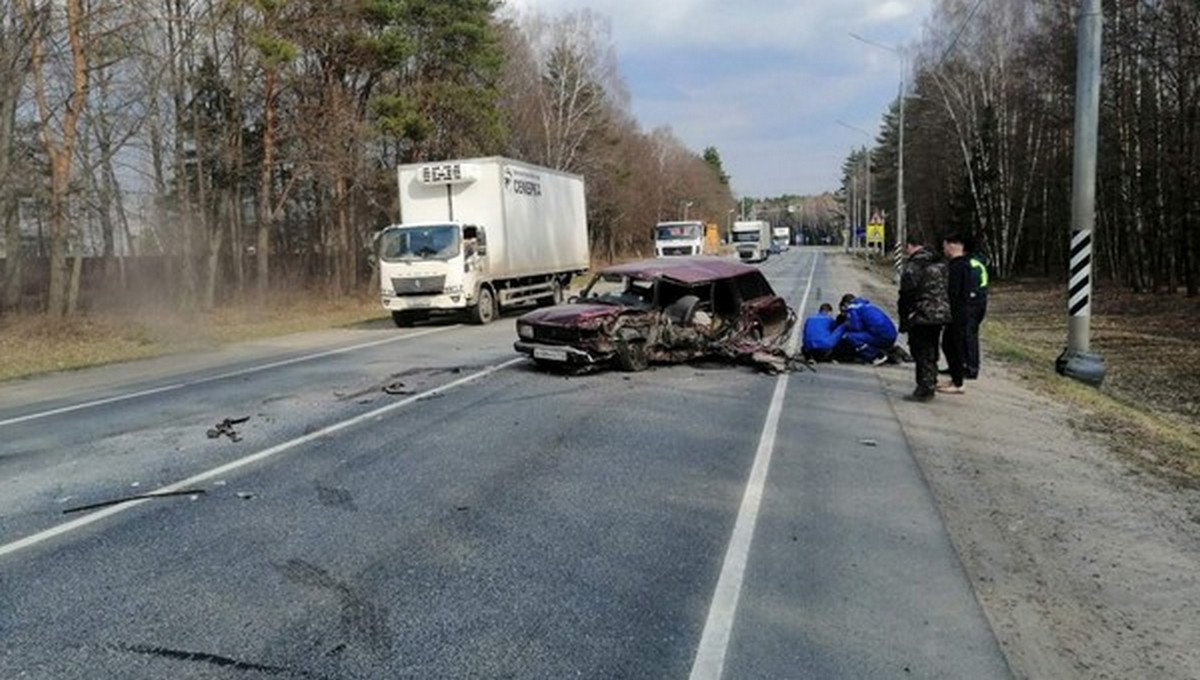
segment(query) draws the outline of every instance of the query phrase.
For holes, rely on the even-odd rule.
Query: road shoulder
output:
[[[1016,375],[991,361],[982,380],[969,383],[966,396],[943,396],[928,405],[902,401],[912,386],[911,366],[878,368],[913,453],[925,475],[973,585],[1014,672],[1020,677],[1200,677],[1200,650],[1194,644],[1195,612],[1200,609],[1200,492],[1179,487],[1122,457],[1104,437],[1077,426],[1086,416],[1080,411],[1036,394]],[[838,264],[853,271],[868,294],[891,306],[889,292],[843,258]]]

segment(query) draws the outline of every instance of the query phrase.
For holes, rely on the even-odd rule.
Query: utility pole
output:
[[[1101,0],[1082,0],[1079,17],[1072,208],[1072,230],[1070,243],[1068,311],[1068,345],[1055,363],[1058,373],[1093,386],[1100,386],[1105,375],[1104,359],[1090,350],[1093,232],[1095,225],[1095,209],[1101,73],[1101,51],[1103,22]]]

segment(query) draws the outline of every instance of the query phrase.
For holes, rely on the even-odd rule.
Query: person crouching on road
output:
[[[949,304],[951,312],[951,322],[943,333],[942,350],[946,358],[951,380],[938,385],[938,391],[955,394],[963,394],[966,375],[967,337],[968,331],[970,295],[973,277],[970,263],[966,257],[963,238],[956,234],[944,236],[942,243],[942,250],[947,263]]]
[[[936,395],[939,340],[944,327],[952,321],[948,291],[948,276],[945,263],[938,261],[934,253],[911,236],[905,245],[906,258],[901,274],[898,308],[900,321],[900,331],[908,334],[910,351],[916,364],[916,388],[911,398],[918,401],[928,401]]]
[[[855,355],[862,361],[874,363],[886,360],[897,339],[897,329],[887,313],[864,298],[848,294],[841,299],[840,308],[845,318],[846,333],[843,340],[852,346]]]
[[[842,340],[846,329],[844,325],[839,325],[832,313],[833,309],[829,303],[822,303],[817,314],[812,316],[805,320],[803,330],[802,354],[805,358],[820,362],[834,360],[834,351]]]

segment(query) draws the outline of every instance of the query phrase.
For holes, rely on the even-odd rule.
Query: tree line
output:
[[[303,287],[344,295],[371,282],[374,233],[399,219],[395,167],[401,163],[502,154],[585,176],[593,255],[607,259],[649,251],[653,222],[678,217],[686,205],[692,217],[719,222],[734,202],[716,149],[696,154],[665,128],[644,130],[632,113],[606,19],[586,11],[556,16],[513,12],[490,0],[0,0],[0,233],[4,247],[0,313],[37,309],[56,318],[108,300],[148,296],[184,309],[209,309],[232,301],[265,300],[273,289]]]
[[[973,234],[999,277],[1064,274],[1070,228],[1078,3],[1055,0],[938,0],[921,41],[912,48],[911,90],[905,95],[905,215],[909,229],[930,239],[952,230]],[[1200,293],[1200,3],[1195,0],[1105,0],[1104,17],[1096,261],[1099,273],[1136,291]],[[888,109],[871,155],[873,206],[894,222],[899,121],[898,102]],[[846,164],[843,192],[863,173],[862,155],[853,154]]]

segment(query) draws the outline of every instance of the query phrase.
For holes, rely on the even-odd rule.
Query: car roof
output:
[[[651,259],[616,265],[600,270],[601,274],[614,274],[639,278],[664,278],[687,284],[696,284],[754,273],[761,274],[757,268],[733,260],[714,257],[697,256],[689,257]]]

